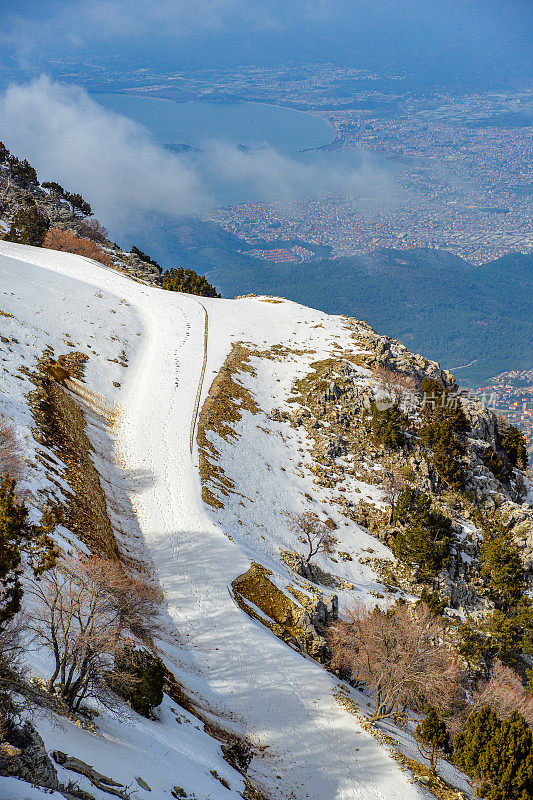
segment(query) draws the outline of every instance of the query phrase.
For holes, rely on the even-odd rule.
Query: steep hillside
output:
[[[417,598],[424,589],[438,595],[450,620],[485,614],[497,607],[482,573],[483,514],[502,520],[521,555],[523,580],[530,580],[533,562],[531,511],[524,505],[529,487],[502,448],[503,435],[494,416],[465,397],[466,429],[457,428],[461,482],[452,488],[445,458],[420,443],[420,421],[436,426],[425,401],[431,387],[448,400],[455,388],[452,375],[351,318],[333,316],[275,297],[245,297],[231,301],[165,292],[78,256],[1,242],[0,247],[3,386],[0,412],[14,421],[24,446],[26,498],[33,518],[38,519],[47,501],[63,509],[53,534],[59,547],[116,557],[132,575],[161,590],[164,599],[154,642],[168,672],[163,701],[147,720],[123,702],[112,712],[93,700],[98,716],[88,725],[80,715],[60,716],[61,707],[35,711],[34,722],[48,752],[59,751],[85,763],[83,774],[56,752],[56,770],[64,791],[71,778],[92,797],[151,797],[343,800],[393,800],[436,796],[447,800],[474,795],[465,776],[447,761],[439,769],[444,780],[430,776],[413,740],[413,724],[397,725],[391,718],[371,726],[372,692],[325,669],[328,658],[327,626],[357,600],[369,608]],[[393,517],[386,488],[388,474],[402,474],[402,488],[425,493],[449,524],[449,552],[430,576],[415,558],[405,560],[395,548],[409,527]],[[307,561],[296,521],[304,513],[322,522],[335,538],[334,548]],[[32,676],[48,680],[53,664],[46,648],[27,648],[26,660]],[[401,407],[398,445],[383,437],[380,414]],[[5,797],[30,797],[14,778],[0,778]],[[87,764],[118,783],[97,786],[87,775]],[[31,618],[31,591],[24,599]],[[244,750],[252,759],[234,757]]]
[[[112,430],[122,474],[113,475],[108,428],[91,416],[90,434],[97,461],[112,487],[126,485],[147,550],[136,533],[134,522],[120,514],[115,522],[118,547],[135,561],[155,564],[153,575],[165,593],[168,620],[159,645],[168,665],[212,723],[249,738],[257,755],[250,769],[272,797],[288,796],[291,791],[312,797],[361,796],[361,782],[366,797],[420,796],[388,755],[337,704],[332,694],[336,683],[322,668],[284,645],[239,609],[228,591],[233,580],[251,565],[246,549],[227,537],[206,513],[189,447],[197,392],[202,373],[205,312],[198,300],[141,286],[80,258],[2,243],[3,302],[4,328],[10,327],[6,364],[12,386],[20,385],[4,412],[24,424],[25,438],[38,456],[40,449],[31,435],[31,420],[17,372],[26,360],[31,370],[48,344],[57,355],[75,350],[89,354],[83,389],[98,396],[98,405],[119,411]],[[230,797],[230,792],[209,774],[213,768],[239,791],[243,778],[228,776],[228,767],[194,728],[194,718],[178,709],[184,722],[192,722],[190,736],[175,726],[172,701],[166,700],[158,723],[116,724],[105,716],[98,721],[99,735],[55,727],[39,717],[35,722],[49,750],[57,749],[84,760],[128,787],[138,774],[160,797],[169,796],[172,786],[179,785],[192,797]],[[320,323],[324,316],[296,307],[289,317],[279,305],[244,302],[205,304],[210,316],[209,345],[204,394],[234,340],[255,338],[258,346],[269,346],[291,336],[292,329]],[[48,665],[41,652],[30,656],[31,671],[46,678]],[[45,477],[32,471],[34,492],[46,486]],[[83,778],[79,785],[96,796],[105,797]],[[115,363],[123,349],[127,355],[128,367]],[[99,742],[104,736],[107,756],[99,756]],[[66,541],[76,541],[71,531],[60,531]],[[139,755],[144,748],[152,753],[149,760]],[[334,751],[334,765],[325,756]]]

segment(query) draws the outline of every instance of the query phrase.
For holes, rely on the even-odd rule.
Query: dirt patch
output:
[[[235,598],[241,608],[259,620],[273,631],[278,637],[291,644],[297,646],[302,633],[298,625],[301,611],[291,599],[268,578],[273,573],[262,565],[254,562],[248,571],[234,580],[232,586]],[[269,619],[266,619],[253,610],[250,603],[260,610]]]
[[[211,431],[225,441],[236,440],[238,436],[234,426],[241,420],[244,409],[254,414],[259,413],[259,408],[252,394],[239,380],[239,376],[244,373],[255,376],[256,372],[249,362],[250,357],[256,353],[242,343],[235,343],[211,386],[199,416],[197,438],[199,453],[199,468],[202,487],[202,500],[214,508],[223,508],[224,504],[213,490],[217,489],[219,493],[226,496],[235,491],[235,485],[225,474],[223,468],[217,463],[220,459],[220,453],[208,436]]]
[[[74,533],[88,546],[92,553],[118,560],[118,552],[107,510],[105,497],[98,473],[91,458],[92,447],[86,433],[86,425],[83,413],[71,394],[64,386],[65,381],[73,378],[82,381],[84,365],[88,357],[82,353],[71,353],[54,360],[53,351],[50,347],[44,354],[35,373],[31,376],[36,388],[28,395],[36,426],[34,438],[54,452],[66,466],[66,473],[63,477],[71,488],[66,504],[58,508],[62,524]]]

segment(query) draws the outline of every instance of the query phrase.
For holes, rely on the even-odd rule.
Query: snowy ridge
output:
[[[344,320],[288,302],[264,302],[259,298],[228,300],[197,299],[143,285],[77,256],[0,242],[1,310],[15,319],[0,319],[2,328],[21,324],[28,333],[27,360],[36,360],[50,343],[58,354],[74,349],[87,351],[86,387],[119,413],[114,430],[115,455],[144,540],[124,543],[152,562],[166,601],[167,627],[159,646],[166,663],[204,711],[231,731],[248,737],[258,750],[248,773],[270,800],[411,800],[429,796],[333,697],[338,682],[313,660],[290,649],[258,621],[250,618],[233,602],[229,587],[256,560],[273,571],[273,580],[284,586],[293,578],[280,559],[279,550],[296,546],[285,515],[305,510],[305,493],[339,525],[339,548],[352,552],[355,560],[336,564],[336,574],[355,588],[337,591],[341,604],[355,597],[376,602],[368,592],[379,588],[374,572],[355,557],[369,546],[379,557],[388,557],[388,549],[330,506],[327,494],[313,483],[301,433],[283,429],[266,415],[287,401],[294,378],[304,376],[310,363],[351,347]],[[218,743],[205,734],[197,720],[165,698],[156,723],[129,712],[131,724],[100,715],[98,736],[64,723],[62,729],[43,719],[35,720],[49,750],[60,749],[85,760],[135,791],[133,797],[167,798],[176,784],[197,800],[240,797],[244,782],[223,760]],[[228,496],[219,512],[202,502],[196,443],[191,454],[191,425],[234,342],[245,342],[262,353],[281,343],[290,351],[284,359],[252,357],[256,376],[242,376],[261,409],[260,419],[245,411],[238,430],[238,445],[217,440],[223,465],[240,493]],[[10,406],[0,410],[16,420],[31,447],[30,422],[22,390],[28,388],[9,377]],[[0,778],[0,798],[44,796],[13,780]],[[33,654],[31,670],[46,675],[46,658]],[[130,365],[125,369],[110,361],[124,347]],[[79,784],[97,798],[109,798],[80,777]],[[153,788],[150,795],[134,782],[139,775]],[[231,785],[229,790],[211,775],[213,769]],[[46,481],[38,469],[33,481]],[[74,777],[59,769],[62,781]],[[354,692],[353,697],[364,706],[364,698]],[[205,354],[206,314],[209,327]]]

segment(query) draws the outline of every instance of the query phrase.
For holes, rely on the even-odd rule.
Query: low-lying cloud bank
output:
[[[226,190],[262,201],[280,203],[303,198],[334,194],[358,198],[364,197],[366,202],[386,203],[396,195],[394,183],[387,172],[364,163],[356,168],[348,168],[345,160],[337,167],[318,163],[303,163],[282,155],[270,147],[245,151],[231,144],[218,141],[207,142],[201,153],[191,156],[173,154],[155,143],[149,131],[141,125],[101,107],[81,88],[52,82],[45,76],[25,85],[11,85],[0,98],[0,138],[14,153],[26,158],[35,166],[41,180],[56,180],[72,191],[80,191],[91,204],[96,215],[116,233],[130,220],[145,210],[191,215],[209,209]]]
[[[208,197],[197,176],[183,161],[155,145],[147,130],[126,118],[103,109],[80,88],[53,83],[46,76],[25,85],[11,85],[0,98],[0,137],[14,153],[27,158],[37,170],[41,180],[56,180],[72,191],[79,191],[89,200],[96,214],[111,225],[119,225],[134,210],[165,210],[177,213],[190,213],[205,207]]]

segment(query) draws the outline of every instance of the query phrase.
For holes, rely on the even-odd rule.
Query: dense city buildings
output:
[[[481,396],[485,404],[499,413],[510,423],[520,428],[525,433],[529,454],[533,455],[533,370],[519,371],[515,370],[502,373],[492,378],[489,384],[476,390],[477,394]]]
[[[288,238],[329,247],[333,256],[363,253],[376,248],[434,247],[448,250],[478,265],[512,250],[530,252],[533,242],[530,218],[533,187],[531,125],[533,118],[533,93],[529,90],[471,92],[458,83],[454,90],[441,91],[425,86],[421,78],[393,73],[375,75],[367,70],[330,65],[286,66],[274,69],[259,67],[193,70],[170,74],[151,69],[114,71],[113,79],[102,80],[105,65],[96,59],[83,62],[58,62],[55,66],[56,77],[77,81],[94,90],[132,93],[181,101],[228,102],[247,101],[277,104],[320,115],[332,125],[332,140],[321,149],[325,155],[337,152],[358,154],[374,176],[382,169],[388,183],[382,189],[368,185],[368,197],[363,193],[356,199],[332,195],[283,204],[247,203],[218,209],[207,216],[251,245],[261,240],[281,244],[265,253],[272,260],[299,261],[307,256],[283,245]]]

